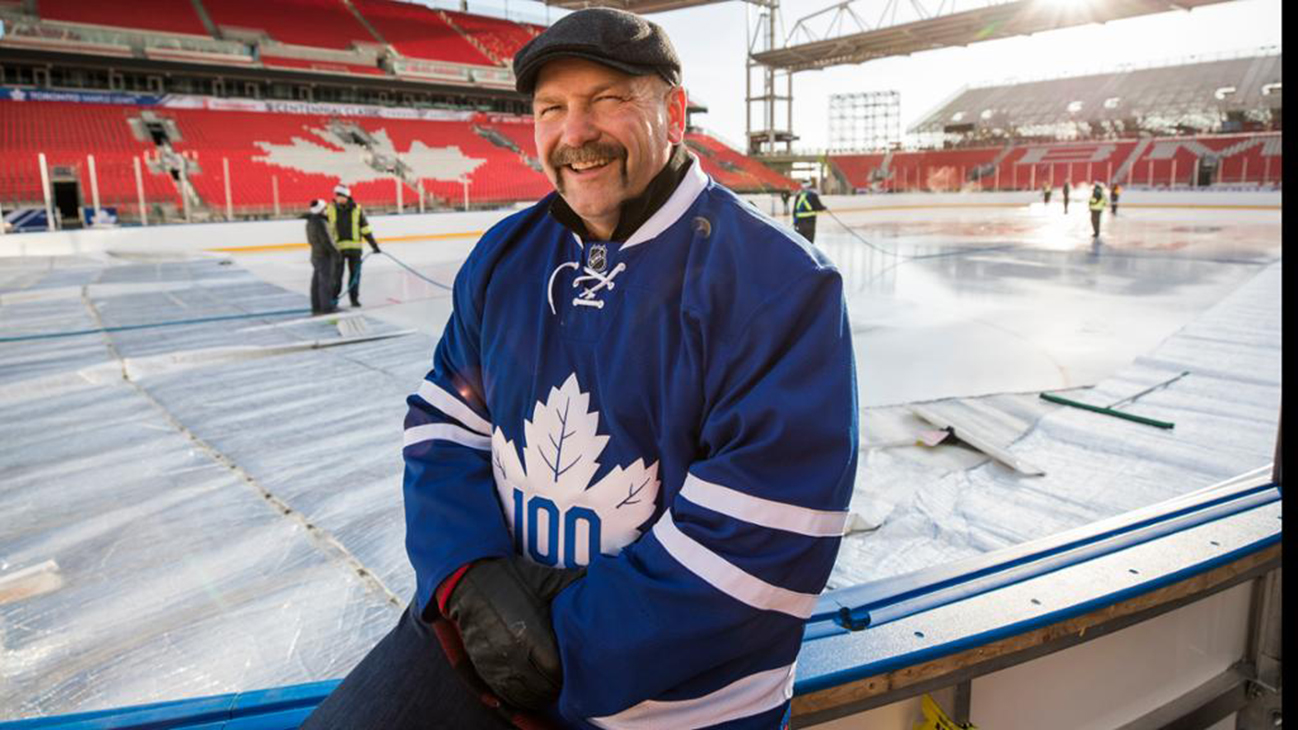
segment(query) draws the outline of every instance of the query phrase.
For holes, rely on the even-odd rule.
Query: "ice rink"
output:
[[[987,196],[886,196],[882,198],[828,198],[833,215],[818,222],[817,243],[841,269],[849,295],[863,407],[947,398],[1068,388],[1094,384],[1171,334],[1280,255],[1279,196],[1222,205],[1216,198],[1199,205],[1131,192],[1115,217],[1104,212],[1100,246],[1093,246],[1085,200],[1073,202],[1066,216],[1057,196],[1047,208],[1034,193]],[[363,279],[364,313],[400,326],[438,335],[449,312],[449,291],[424,282],[381,256],[366,262]],[[449,285],[475,237],[383,242],[384,248],[429,278]],[[311,273],[304,248],[232,251],[233,260],[263,280],[306,295]],[[754,203],[786,223],[778,202],[759,198]],[[383,237],[383,218],[375,227]]]
[[[418,387],[451,306],[447,287],[481,231],[506,212],[374,218],[384,255],[367,260],[361,287],[363,308],[325,317],[248,315],[306,308],[310,269],[300,221],[10,236],[0,238],[0,501],[0,704],[10,719],[223,693],[340,677],[390,628],[414,589],[404,550],[400,449],[405,396]],[[1094,246],[1084,204],[1042,206],[1032,194],[862,196],[825,199],[834,213],[819,222],[817,242],[839,266],[847,286],[861,397],[861,457],[851,509],[855,514],[828,587],[853,585],[1011,545],[1183,494],[1267,463],[1279,417],[1281,217],[1279,193],[1161,194],[1131,191]],[[917,407],[966,423],[1045,475],[1027,476],[961,441],[916,447]],[[1048,389],[1100,404],[1116,401],[1186,370],[1193,374],[1136,402],[1136,411],[1178,423],[1168,432],[1043,402],[1037,394]],[[184,318],[186,325],[135,328]],[[779,214],[778,200],[754,203]]]

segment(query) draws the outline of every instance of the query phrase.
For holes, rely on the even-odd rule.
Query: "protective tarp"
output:
[[[939,463],[908,460],[886,452],[863,452],[852,509],[870,512],[882,526],[871,532],[846,536],[829,587],[842,587],[941,564],[1053,534],[1183,494],[1272,462],[1280,413],[1281,371],[1281,263],[1274,263],[1145,356],[1092,388],[1069,391],[1068,398],[1104,407],[1188,371],[1189,375],[1121,407],[1124,411],[1176,424],[1168,430],[1070,407],[1053,409],[1007,451],[1046,472],[1045,476],[1025,476],[993,460],[968,470],[949,470]]]
[[[332,321],[279,316],[0,344],[0,463],[0,578],[55,561],[58,588],[25,597],[21,579],[0,590],[0,701],[6,720],[265,687],[343,676],[394,623],[414,585],[404,554],[400,446],[405,397],[417,386],[431,357],[432,339],[420,335],[295,352],[292,345],[340,338]],[[6,299],[0,309],[0,327],[6,336],[302,308],[305,300],[215,260],[117,266],[67,259],[5,259],[0,267]],[[367,319],[370,335],[396,329]],[[260,347],[289,354],[257,356]]]
[[[404,402],[428,368],[435,338],[426,333],[340,344],[335,319],[286,315],[0,343],[0,678],[0,712],[6,720],[341,678],[392,625],[414,590],[404,550],[400,447]],[[1045,477],[1022,477],[962,447],[942,447],[923,458],[889,448],[863,451],[853,509],[876,528],[847,537],[830,586],[872,580],[1026,540],[1187,492],[1269,461],[1279,407],[1279,265],[1274,265],[1154,351],[1095,388],[1069,394],[1096,403],[1112,402],[1185,369],[1192,375],[1129,406],[1129,410],[1177,422],[1168,432],[1087,412],[1028,405],[1022,395],[991,404],[1020,415],[1030,430],[1010,450],[1046,470]],[[75,259],[0,259],[0,330],[5,336],[304,308],[306,300],[215,259],[133,264]],[[351,334],[397,335],[397,327],[366,316]],[[870,409],[862,413],[867,438],[897,436],[877,430]],[[449,300],[429,304],[444,318]]]

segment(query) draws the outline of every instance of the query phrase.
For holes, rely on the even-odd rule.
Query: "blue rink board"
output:
[[[794,694],[817,691],[950,654],[1066,620],[1204,573],[1282,541],[1281,488],[1265,476],[1235,480],[1079,530],[996,552],[952,566],[941,566],[897,578],[891,591],[879,586],[858,586],[824,594],[807,629],[800,656]],[[0,723],[0,730],[59,728],[82,730],[294,730],[338,683],[338,679],[270,689],[68,715]],[[922,610],[892,612],[886,619],[852,631],[845,625],[868,623],[870,611],[918,599]]]

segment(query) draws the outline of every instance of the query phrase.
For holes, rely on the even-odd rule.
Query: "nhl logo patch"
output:
[[[607,267],[607,248],[605,244],[597,243],[591,245],[588,255],[588,267],[597,273],[603,273]]]

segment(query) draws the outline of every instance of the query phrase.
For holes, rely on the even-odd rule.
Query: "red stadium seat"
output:
[[[686,134],[686,143],[696,154],[702,164],[702,168],[718,182],[736,191],[753,192],[776,190],[792,190],[798,188],[796,183],[753,159],[746,156],[702,132],[694,131]]]
[[[282,43],[332,49],[346,49],[357,43],[379,43],[340,0],[276,0],[270,3],[263,0],[202,0],[211,18],[217,25],[264,31],[273,39]]]
[[[354,5],[377,31],[401,54],[415,58],[444,61],[481,66],[496,66],[496,62],[476,47],[462,34],[448,23],[437,11],[422,5],[386,0],[354,0]]]
[[[525,26],[507,20],[445,10],[441,10],[443,14],[461,31],[476,39],[494,56],[503,64],[510,63],[514,55],[537,34]]]
[[[132,160],[158,157],[153,141],[138,138],[129,121],[146,110],[174,122],[180,134],[171,146],[195,162],[189,179],[207,207],[219,213],[225,207],[225,161],[229,166],[232,203],[237,214],[263,214],[273,210],[276,188],[281,212],[303,208],[312,198],[325,197],[340,179],[351,184],[360,202],[388,209],[396,203],[396,181],[374,170],[354,143],[330,137],[330,122],[352,123],[423,176],[419,182],[436,207],[461,207],[467,183],[470,202],[475,205],[534,200],[550,193],[550,183],[534,166],[536,154],[530,117],[478,114],[434,120],[351,117],[333,119],[319,114],[294,114],[61,102],[1,101],[0,112],[0,205],[43,205],[37,155],[44,152],[51,167],[71,171],[79,179],[84,203],[90,205],[89,154],[95,158],[101,203],[134,214],[137,198]],[[1198,173],[1198,184],[1276,184],[1281,178],[1280,134],[1261,133],[1122,141],[1033,143],[1010,147],[898,152],[888,156],[888,176],[880,175],[885,154],[834,156],[832,162],[852,188],[871,188],[877,181],[884,190],[1028,189],[1052,180],[1057,188],[1066,178],[1081,186],[1094,179],[1140,186],[1189,185]],[[742,192],[793,190],[794,182],[704,133],[694,131],[686,139],[706,172],[723,185]],[[151,172],[145,164],[142,175],[147,201],[179,207],[178,187],[166,171]],[[402,197],[407,208],[418,207],[416,190],[404,183]],[[1209,159],[1220,160],[1215,168],[1202,166]]]
[[[53,20],[205,36],[209,35],[192,4],[173,0],[96,0],[90,3],[83,0],[40,0],[39,13],[42,18]]]
[[[138,206],[133,160],[150,153],[155,145],[135,138],[126,119],[139,114],[139,107],[55,102],[11,102],[0,102],[0,170],[0,200],[8,210],[19,205],[43,205],[38,155],[44,153],[50,168],[69,168],[75,171],[84,205],[92,204],[92,189],[88,156],[94,155],[101,204],[134,212]],[[164,173],[154,173],[141,166],[146,201],[179,204],[179,195],[175,185]]]

